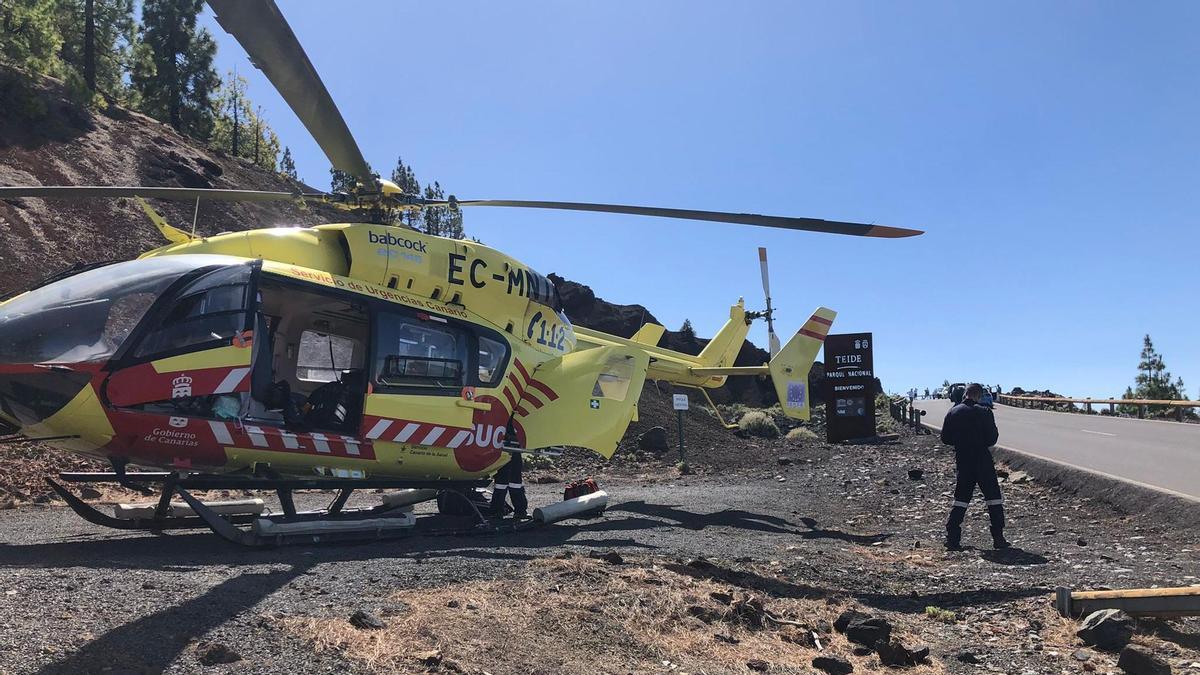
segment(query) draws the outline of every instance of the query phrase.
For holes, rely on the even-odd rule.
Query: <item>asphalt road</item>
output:
[[[1035,456],[1087,469],[1130,481],[1200,499],[1200,425],[1031,410],[997,405],[995,411],[1000,434],[999,445]],[[918,407],[927,411],[925,423],[939,429],[950,404],[946,399],[916,401]]]

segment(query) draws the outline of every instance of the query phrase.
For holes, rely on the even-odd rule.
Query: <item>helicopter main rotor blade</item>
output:
[[[322,193],[297,193],[248,190],[129,186],[0,186],[0,199],[28,197],[51,199],[70,199],[136,197],[186,201],[200,199],[218,201],[258,202],[281,201],[293,201],[305,199],[320,199],[326,196]]]
[[[742,224],[787,229],[871,237],[894,238],[908,237],[923,234],[920,230],[810,218],[801,218],[653,207],[607,204],[567,202],[508,200],[457,200],[453,198],[446,201],[424,201],[424,206],[486,206],[549,209],[611,213]]]
[[[301,121],[335,168],[352,175],[369,191],[379,191],[379,186],[340,112],[304,50],[273,0],[206,0],[215,12],[217,22],[242,45],[255,66],[263,72]]]

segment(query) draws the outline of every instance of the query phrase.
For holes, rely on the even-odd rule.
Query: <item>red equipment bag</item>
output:
[[[584,479],[575,481],[568,484],[564,490],[564,501],[568,500],[598,491],[599,487],[593,478],[589,477]]]

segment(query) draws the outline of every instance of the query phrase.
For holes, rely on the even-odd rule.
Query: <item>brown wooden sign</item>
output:
[[[873,368],[873,338],[871,333],[828,335],[824,343],[825,365],[825,392],[827,441],[832,442],[876,436],[875,408],[876,380]]]

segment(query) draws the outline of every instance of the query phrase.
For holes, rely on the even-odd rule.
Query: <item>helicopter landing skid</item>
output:
[[[345,482],[311,479],[270,479],[205,475],[182,476],[178,474],[145,472],[121,475],[106,473],[61,473],[60,478],[70,482],[162,483],[158,503],[151,517],[114,517],[100,511],[55,481],[47,479],[53,490],[81,517],[94,524],[115,529],[158,531],[177,529],[208,528],[226,540],[247,547],[269,547],[282,545],[372,541],[405,537],[418,533],[411,505],[392,506],[385,504],[371,508],[343,509],[352,492],[363,487],[434,488],[447,495],[454,495],[466,502],[476,522],[470,527],[420,530],[420,535],[462,535],[496,533],[517,528],[497,526],[487,519],[467,492],[482,485],[482,481],[372,481],[370,485],[346,486]],[[276,490],[284,513],[266,516],[255,513],[219,513],[216,504],[202,502],[189,492],[194,489],[247,489]],[[298,489],[337,489],[338,493],[324,510],[296,511],[291,490]],[[176,495],[183,500],[182,504],[171,502]],[[173,515],[178,510],[190,515]]]

